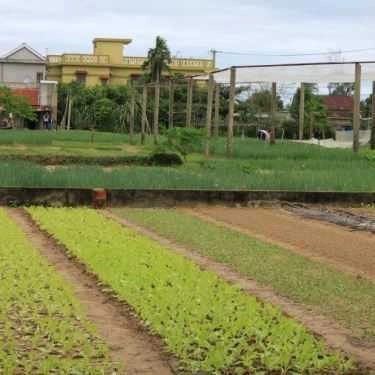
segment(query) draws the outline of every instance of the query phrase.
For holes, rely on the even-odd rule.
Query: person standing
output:
[[[42,119],[43,123],[43,128],[45,129],[49,129],[50,120],[50,116],[49,112],[45,112]]]

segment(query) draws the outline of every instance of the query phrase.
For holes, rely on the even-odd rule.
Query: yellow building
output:
[[[52,80],[64,83],[69,83],[73,81],[78,81],[86,85],[91,86],[101,84],[106,84],[117,85],[126,84],[130,78],[135,78],[143,74],[142,66],[146,58],[140,57],[124,56],[124,47],[133,41],[129,39],[95,38],[93,42],[94,48],[93,54],[73,54],[51,55],[47,56],[47,74],[48,80]],[[170,65],[172,72],[186,75],[190,75],[211,72],[214,68],[214,64],[213,60],[205,59],[195,59],[173,58]]]

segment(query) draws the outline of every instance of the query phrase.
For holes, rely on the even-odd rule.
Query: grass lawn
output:
[[[137,165],[137,158],[145,158],[152,150],[152,139],[144,146],[127,144],[127,136],[123,134],[95,133],[91,144],[91,133],[82,131],[60,132],[34,131],[1,131],[0,136],[0,184],[4,187],[69,187],[138,188],[207,189],[244,189],[306,191],[353,191],[368,192],[375,191],[375,164],[370,150],[366,148],[358,155],[354,155],[351,150],[335,149],[326,149],[316,146],[289,142],[279,143],[272,147],[252,139],[235,139],[233,159],[225,158],[225,138],[220,138],[212,140],[211,157],[206,159],[202,155],[198,145],[195,153],[191,154],[184,165],[179,167],[144,167]],[[47,169],[35,163],[26,163],[37,159],[43,165],[65,164],[63,168]],[[134,165],[121,168],[103,169],[103,165],[129,164],[129,159]],[[60,155],[60,160],[55,162]]]
[[[375,343],[375,283],[339,272],[321,263],[316,262],[277,246],[271,245],[222,226],[206,222],[190,215],[175,210],[153,209],[114,209],[115,213],[152,230],[168,238],[195,249],[201,254],[229,265],[238,272],[263,284],[271,285],[278,294],[285,296],[294,301],[311,306],[325,315],[336,320],[353,331],[354,335],[362,339]]]

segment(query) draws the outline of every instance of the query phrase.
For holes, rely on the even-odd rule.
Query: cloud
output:
[[[193,0],[180,2],[169,0],[149,1],[109,0],[105,1],[69,0],[54,2],[43,0],[0,0],[0,53],[11,49],[22,42],[26,42],[44,54],[47,47],[50,53],[73,52],[91,52],[91,41],[96,36],[130,37],[135,41],[125,52],[132,55],[144,55],[152,44],[156,35],[161,35],[167,38],[172,51],[180,55],[189,56],[207,57],[210,48],[228,51],[253,51],[261,54],[346,49],[375,47],[371,37],[375,11],[375,2],[364,0],[359,3],[345,0],[306,1],[254,0]],[[243,57],[224,55],[219,55],[219,65],[284,61],[287,59],[256,56]],[[366,54],[349,56],[347,58],[375,58],[375,51]]]

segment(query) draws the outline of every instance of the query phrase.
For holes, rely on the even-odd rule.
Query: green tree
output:
[[[69,96],[73,100],[72,117],[72,128],[79,129],[96,129],[100,131],[105,131],[118,132],[123,131],[127,121],[127,115],[129,111],[130,99],[130,90],[128,86],[101,86],[87,87],[73,82],[67,85],[59,85],[59,109],[58,107],[59,122],[66,112],[66,103]]]
[[[328,120],[328,112],[326,107],[323,102],[322,98],[316,94],[317,90],[316,86],[312,85],[305,85],[305,123],[311,126],[305,126],[304,133],[304,137],[311,137],[309,136],[315,134],[318,136],[324,138],[328,135],[333,135],[333,130],[329,127]],[[292,101],[290,108],[290,113],[295,123],[298,123],[299,117],[300,89],[297,89]]]
[[[143,69],[149,72],[152,81],[156,83],[155,88],[155,102],[154,117],[153,126],[154,142],[157,143],[159,132],[159,122],[160,100],[160,86],[159,84],[164,70],[169,70],[169,65],[171,62],[171,54],[167,44],[166,40],[157,35],[155,47],[150,49],[146,60],[143,65]]]
[[[31,106],[27,97],[14,94],[10,88],[5,86],[0,86],[0,105],[3,109],[7,115],[11,114],[15,117],[26,119],[34,122],[37,118],[36,114],[32,106]]]
[[[329,95],[332,96],[352,96],[354,92],[354,83],[331,83],[328,85]]]
[[[167,44],[167,41],[163,38],[157,35],[156,43],[154,48],[149,49],[147,58],[143,65],[143,70],[150,73],[151,78],[153,82],[159,82],[161,78],[164,71],[170,71],[169,65],[171,62],[171,54]]]
[[[373,96],[372,94],[367,98],[361,102],[361,112],[365,118],[372,118],[371,123],[371,129],[370,146],[372,150],[375,150],[375,123],[373,117],[374,115],[372,109],[372,102]]]

